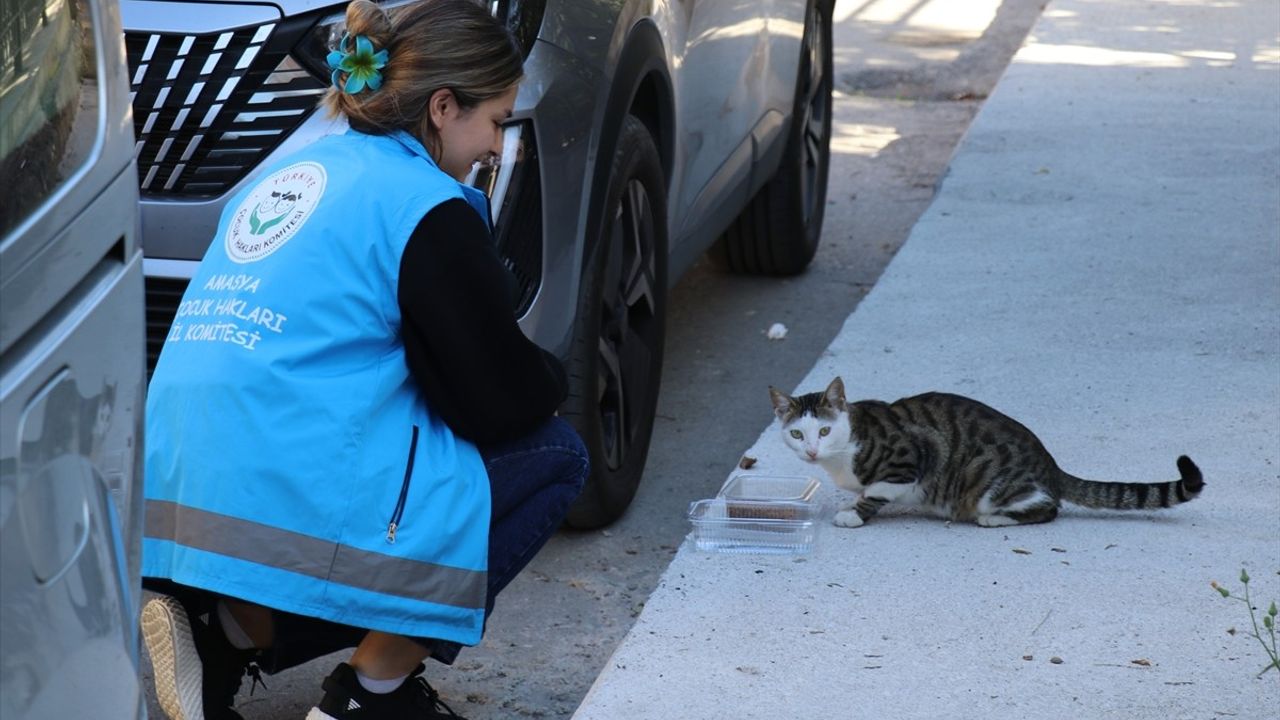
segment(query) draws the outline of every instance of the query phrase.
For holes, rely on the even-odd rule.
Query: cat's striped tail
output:
[[[1120,510],[1151,509],[1166,508],[1190,501],[1200,494],[1204,486],[1203,478],[1199,469],[1188,456],[1180,456],[1176,462],[1182,478],[1176,481],[1157,483],[1102,482],[1086,480],[1063,472],[1061,478],[1061,499],[1071,503],[1087,507]]]

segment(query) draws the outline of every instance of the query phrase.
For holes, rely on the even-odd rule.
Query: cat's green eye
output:
[[[828,435],[831,430],[830,426],[825,426],[820,429],[819,433],[820,437],[824,437]]]
[[[796,439],[803,439],[803,433],[799,430],[793,428],[790,432],[791,436]]]

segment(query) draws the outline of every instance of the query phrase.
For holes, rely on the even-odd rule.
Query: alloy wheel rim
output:
[[[804,99],[802,125],[802,141],[801,196],[804,221],[807,226],[818,210],[819,197],[818,186],[828,159],[823,151],[829,134],[830,118],[830,95],[824,91],[826,84],[825,60],[826,52],[826,36],[823,25],[823,16],[816,3],[810,8],[806,24],[806,51],[803,56],[806,67],[801,75],[805,82],[801,92]]]
[[[598,341],[597,400],[605,463],[612,472],[620,469],[637,441],[647,403],[643,401],[656,363],[662,362],[656,351],[659,329],[657,259],[655,255],[656,226],[652,202],[643,183],[634,177],[628,181],[609,228],[610,250],[602,284],[600,329]]]

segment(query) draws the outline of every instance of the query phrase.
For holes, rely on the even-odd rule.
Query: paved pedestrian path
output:
[[[718,555],[699,552],[686,541],[634,626],[574,716],[578,720],[813,718],[1274,718],[1280,708],[1280,672],[1255,678],[1265,663],[1244,607],[1212,592],[1212,579],[1238,591],[1242,566],[1261,605],[1280,597],[1280,7],[1272,0],[1225,2],[1053,0],[971,127],[934,202],[870,295],[864,300],[797,390],[819,390],[838,373],[852,398],[895,398],[932,389],[967,394],[1003,410],[1036,431],[1064,469],[1087,478],[1154,481],[1177,478],[1174,457],[1186,452],[1201,465],[1208,485],[1200,500],[1164,513],[1114,514],[1069,507],[1049,525],[991,529],[887,510],[859,530],[823,526],[814,553],[799,557]],[[784,451],[775,428],[744,449],[766,473],[820,472]],[[827,484],[822,491],[829,503],[847,498]]]

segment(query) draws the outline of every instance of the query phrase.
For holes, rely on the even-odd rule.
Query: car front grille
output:
[[[143,196],[178,197],[204,197],[222,194],[247,174],[310,114],[327,86],[296,63],[288,53],[310,23],[283,22],[250,26],[204,34],[126,33],[140,186]]]
[[[185,278],[147,277],[145,281],[147,378],[150,378],[170,329],[188,283]]]

